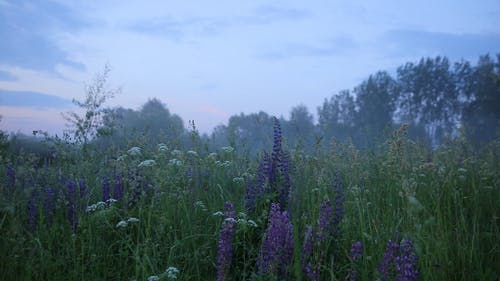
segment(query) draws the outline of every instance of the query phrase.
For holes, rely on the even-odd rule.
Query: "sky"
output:
[[[216,125],[226,124],[231,115],[264,111],[272,115],[287,117],[294,106],[304,104],[314,114],[323,101],[343,89],[351,89],[378,70],[395,71],[397,67],[407,62],[416,62],[423,57],[447,56],[453,61],[464,59],[475,62],[480,55],[500,53],[500,1],[496,0],[346,1],[224,1],[96,1],[48,0],[44,1],[0,0],[0,131],[31,133],[35,129],[59,134],[67,127],[60,113],[77,110],[71,101],[84,99],[86,85],[109,64],[111,69],[108,80],[108,89],[122,89],[106,106],[139,109],[148,99],[157,97],[171,112],[179,115],[188,126],[188,120],[194,120],[201,132],[210,132]]]

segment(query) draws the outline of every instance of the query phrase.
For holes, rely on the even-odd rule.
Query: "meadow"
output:
[[[273,145],[255,157],[249,156],[244,147],[222,147],[210,152],[195,133],[192,137],[193,150],[182,150],[176,142],[151,143],[144,139],[131,140],[126,149],[111,147],[104,151],[91,145],[77,145],[51,140],[52,153],[48,155],[3,152],[0,164],[0,280],[500,280],[500,230],[499,226],[500,194],[500,141],[495,141],[476,149],[460,136],[432,150],[408,139],[405,125],[392,133],[391,137],[369,150],[359,150],[351,144],[332,141],[327,145],[319,145],[311,152],[289,147],[281,132],[279,122],[275,120]]]

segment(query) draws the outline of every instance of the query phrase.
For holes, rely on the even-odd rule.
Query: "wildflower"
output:
[[[158,151],[161,152],[165,152],[169,149],[168,148],[164,143],[160,143],[159,145],[158,143]]]
[[[109,198],[110,200],[110,185],[109,180],[107,176],[104,176],[102,179],[102,201],[106,202]]]
[[[28,224],[31,231],[34,232],[36,229],[37,225],[37,221],[38,207],[36,203],[36,193],[33,192],[29,201],[28,202],[27,210],[28,212]]]
[[[55,197],[53,189],[51,187],[47,187],[45,190],[45,196],[44,205],[45,217],[49,226],[52,225],[54,214],[55,209],[54,205],[54,201]]]
[[[232,243],[234,238],[235,226],[235,215],[233,203],[227,202],[225,204],[225,214],[226,218],[223,223],[220,236],[217,257],[217,281],[221,281],[228,280],[228,276],[231,263],[233,250]]]
[[[206,157],[212,160],[216,160],[217,157],[217,153],[213,152],[211,153]]]
[[[236,177],[234,178],[233,179],[233,183],[242,183],[244,182],[244,178],[240,177]]]
[[[414,252],[413,245],[412,241],[408,239],[403,239],[400,244],[400,255],[395,259],[396,269],[397,274],[395,279],[398,281],[414,281],[418,280],[418,274],[417,265],[418,257]]]
[[[133,147],[129,149],[128,152],[130,155],[135,156],[140,155],[141,153],[141,148],[139,147]]]
[[[72,228],[73,233],[77,231],[76,230],[78,225],[78,218],[76,202],[76,184],[73,180],[69,180],[67,184],[67,198],[68,202],[67,213],[68,219]]]
[[[123,197],[124,187],[123,179],[122,179],[121,175],[117,174],[115,174],[114,180],[114,184],[113,195],[117,200],[121,199]]]
[[[293,226],[290,220],[290,217],[287,211],[280,211],[280,203],[272,203],[268,221],[268,226],[266,230],[265,237],[262,246],[260,257],[258,264],[259,272],[263,274],[269,273],[278,275],[280,279],[284,278],[292,259],[293,253]]]
[[[80,178],[79,181],[79,188],[81,208],[86,205],[87,195],[87,187],[84,179],[82,178]]]
[[[282,156],[281,171],[283,178],[283,182],[279,190],[279,201],[283,207],[286,207],[288,204],[291,189],[290,168],[290,154],[287,152],[282,152]]]
[[[175,267],[170,266],[170,267],[167,268],[165,272],[167,276],[167,278],[172,279],[177,279],[177,275],[181,272]]]
[[[126,155],[122,155],[120,156],[115,160],[118,161],[124,161],[126,159]]]
[[[183,162],[180,160],[174,158],[170,160],[169,159],[169,164],[171,165],[178,166],[182,166]]]
[[[252,220],[247,220],[247,225],[249,225],[253,227],[257,227],[258,226],[256,222]]]
[[[381,280],[383,281],[390,280],[392,276],[393,272],[394,262],[397,256],[398,256],[399,248],[399,244],[396,242],[391,241],[393,240],[389,240],[387,244],[386,250],[383,257],[380,267],[378,269],[381,275]]]
[[[156,275],[152,275],[154,276],[149,276],[147,280],[150,281],[159,281],[160,279],[160,277]]]
[[[224,213],[220,211],[218,211],[212,214],[214,216],[224,216]]]
[[[132,217],[128,219],[127,222],[130,223],[134,223],[139,222],[139,219],[137,218]]]
[[[362,255],[363,249],[363,245],[361,241],[357,241],[351,245],[350,255],[349,256],[352,261],[355,261],[360,259]]]
[[[320,217],[318,221],[318,226],[317,237],[318,239],[317,243],[320,243],[325,242],[328,238],[331,232],[331,226],[332,220],[331,222],[332,212],[332,205],[330,201],[326,200],[322,203],[320,213]]]
[[[198,157],[198,153],[196,151],[190,150],[188,152],[187,150],[187,155],[194,157]]]
[[[172,151],[171,154],[172,156],[176,157],[180,157],[182,155],[182,151],[176,149]]]
[[[143,161],[140,163],[139,163],[138,167],[148,167],[153,166],[157,163],[153,160],[149,160],[151,159]]]
[[[268,172],[268,158],[265,154],[262,160],[259,164],[259,166],[257,174],[257,178],[255,183],[250,181],[247,183],[246,188],[245,202],[246,208],[249,213],[253,213],[255,211],[256,205],[262,196],[265,190],[266,177]]]
[[[230,146],[225,146],[227,147],[222,147],[221,150],[226,153],[232,153],[234,150],[234,148]]]
[[[119,221],[116,225],[117,228],[121,227],[123,228],[127,226],[128,224],[128,222],[123,220]]]
[[[281,167],[282,161],[282,136],[281,127],[279,121],[276,117],[273,117],[274,124],[273,127],[273,149],[271,155],[271,164],[269,172],[269,183],[271,187],[276,188],[276,185],[279,179],[279,174]]]

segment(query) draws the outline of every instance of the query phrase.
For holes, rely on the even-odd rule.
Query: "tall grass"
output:
[[[230,280],[272,280],[280,277],[260,274],[257,265],[267,227],[269,208],[272,197],[264,198],[256,212],[247,212],[245,205],[246,185],[255,181],[259,162],[228,148],[221,149],[211,154],[199,145],[196,152],[175,150],[175,144],[167,144],[161,147],[143,142],[129,144],[141,148],[140,155],[118,150],[100,151],[96,148],[61,147],[53,159],[42,159],[30,154],[4,155],[0,166],[1,184],[0,229],[0,280],[148,280],[152,275],[164,280],[173,279],[165,271],[169,266],[179,269],[177,280],[216,280],[217,250],[224,217],[215,213],[224,211],[224,202],[234,203],[238,221],[232,246],[233,253],[229,273]],[[500,232],[499,227],[500,193],[500,142],[492,143],[478,152],[471,149],[465,139],[458,139],[432,151],[407,140],[403,128],[373,151],[359,151],[349,144],[333,143],[327,147],[319,147],[311,153],[291,149],[291,167],[292,191],[288,208],[294,229],[294,255],[285,279],[306,280],[301,263],[306,226],[317,227],[322,202],[336,200],[332,185],[337,173],[344,184],[345,198],[345,215],[341,221],[338,237],[329,237],[319,267],[319,280],[344,280],[354,268],[360,281],[381,279],[379,269],[388,240],[412,239],[418,258],[419,280],[498,280],[500,273]],[[105,203],[94,211],[86,211],[86,207],[102,200],[102,177],[107,176],[113,179],[116,174],[123,178],[125,193],[117,202]],[[78,196],[78,226],[74,232],[68,219],[68,181],[83,179],[88,187],[86,196]],[[45,191],[50,185],[54,190],[54,215],[52,222],[44,207]],[[357,261],[350,259],[351,244],[362,241],[363,251],[361,259]],[[31,200],[36,212],[36,226],[30,226],[28,206]],[[151,166],[139,164],[148,159],[156,161]],[[256,222],[256,227],[245,222]]]

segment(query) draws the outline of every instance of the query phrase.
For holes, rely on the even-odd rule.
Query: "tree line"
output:
[[[463,133],[473,144],[480,145],[500,136],[500,53],[493,57],[489,55],[480,56],[476,64],[463,60],[452,64],[447,57],[423,58],[417,62],[409,62],[399,67],[394,74],[384,71],[376,72],[352,89],[346,89],[326,99],[317,109],[317,122],[304,104],[291,109],[288,117],[281,116],[279,120],[289,147],[309,150],[319,145],[328,145],[333,140],[351,143],[359,148],[372,148],[388,137],[394,129],[407,123],[409,137],[431,147],[436,147]],[[273,117],[264,112],[234,115],[230,117],[227,124],[218,126],[209,134],[198,135],[195,123],[190,121],[190,129],[186,128],[183,120],[177,114],[172,114],[164,104],[156,98],[148,101],[138,110],[128,109],[121,107],[109,109],[99,108],[107,98],[113,95],[103,87],[110,68],[106,68],[104,74],[97,77],[95,83],[87,88],[86,101],[75,103],[88,111],[84,116],[68,115],[73,124],[75,141],[82,140],[101,146],[125,147],[132,142],[157,143],[171,143],[178,147],[189,148],[197,144],[204,144],[207,150],[224,146],[232,146],[245,153],[254,154],[272,144]]]

